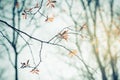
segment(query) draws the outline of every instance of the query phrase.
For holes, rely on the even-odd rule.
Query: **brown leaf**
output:
[[[52,5],[50,6],[54,8],[56,6],[54,4],[50,4]]]
[[[25,68],[26,66],[26,64],[25,63],[21,63],[21,67],[19,68]]]
[[[84,30],[82,29],[87,28],[86,24],[87,23],[83,24],[79,31]]]
[[[22,13],[23,19],[27,19],[27,14],[26,13]]]
[[[39,70],[37,69],[32,69],[30,72],[33,74],[39,74]]]
[[[29,60],[26,61],[28,62],[21,62],[21,68],[29,67]]]
[[[56,3],[56,1],[51,1],[52,3]]]
[[[48,19],[47,17],[45,21],[48,22],[53,22],[54,18],[53,17],[49,17]]]
[[[73,50],[69,52],[69,56],[72,57],[76,55],[77,54],[77,50]]]
[[[60,33],[61,38],[66,40],[67,42],[68,38],[68,30],[67,30],[62,33]]]
[[[55,1],[49,0],[48,0],[46,6],[53,8],[55,7],[55,5],[56,1],[54,0]]]

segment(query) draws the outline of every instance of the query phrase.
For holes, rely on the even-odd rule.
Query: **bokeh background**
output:
[[[119,71],[120,63],[120,4],[119,6],[120,0],[56,0],[53,7],[45,5],[50,1],[55,1],[53,0],[0,0],[0,80],[120,80],[120,69]],[[67,40],[63,39],[56,44],[62,45],[71,50],[77,50],[77,53],[71,57],[68,50],[67,50],[62,47],[49,44],[43,43],[41,55],[42,61],[38,67],[39,71],[39,74],[31,74],[31,68],[20,68],[22,62],[26,62],[28,59],[31,66],[35,66],[35,64],[39,63],[39,51],[41,47],[41,43],[37,41],[32,39],[24,34],[20,33],[19,34],[13,29],[9,27],[2,21],[6,22],[17,29],[23,31],[31,36],[44,41],[48,41],[54,36],[59,33],[62,29],[68,27],[73,30],[67,30],[71,32],[70,33]],[[28,9],[35,7],[36,3],[40,8],[39,12],[37,12],[38,8],[33,9],[29,12],[24,15],[23,16],[24,10],[30,10]],[[45,21],[47,16],[53,18],[53,20],[49,22]],[[25,19],[25,15],[27,15],[26,17]]]

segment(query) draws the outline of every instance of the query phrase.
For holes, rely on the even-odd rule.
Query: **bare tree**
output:
[[[116,53],[112,52],[113,42],[111,42],[113,37],[112,38],[112,33],[113,33],[114,29],[118,29],[118,33],[119,31],[119,29],[117,25],[114,24],[118,21],[117,20],[113,18],[115,18],[114,14],[115,14],[114,10],[116,6],[114,4],[115,1],[113,0],[111,0],[107,2],[96,0],[97,1],[90,0],[86,1],[82,0],[80,0],[80,3],[82,6],[79,6],[83,8],[83,11],[85,15],[84,18],[86,19],[84,23],[87,28],[88,36],[90,36],[91,40],[90,38],[91,49],[94,51],[92,52],[95,56],[96,60],[93,62],[97,63],[102,76],[102,80],[107,80],[111,79],[114,80],[118,80],[118,69],[116,65],[120,65],[116,63],[117,55]],[[79,2],[79,1],[75,1],[71,0],[71,1],[66,0],[66,3],[69,9],[69,16],[72,20],[74,24],[76,31],[78,31],[77,29],[79,28],[80,30],[83,29],[83,25],[81,29],[81,26],[76,27],[77,25],[81,25],[80,23],[81,17],[78,16],[83,16],[80,14],[76,15],[73,6],[75,6],[75,4]],[[108,46],[103,49],[102,50],[104,51],[101,51],[101,46],[102,48],[100,41],[101,43],[101,41],[98,35],[101,28],[102,29],[103,29],[105,33],[107,39],[104,40],[106,45]],[[87,65],[86,67],[88,74],[92,77],[87,79],[96,79],[96,78],[92,76],[98,73],[92,73],[94,72],[89,71],[89,67]],[[83,54],[81,51],[80,44],[78,36],[76,36],[76,46],[77,46],[80,53]],[[112,69],[112,74],[111,74],[107,71],[108,67],[111,71]],[[108,9],[107,10],[105,9],[104,8],[105,5],[108,5]],[[106,21],[105,20],[107,16],[109,19],[110,20]],[[101,36],[102,39],[105,36]],[[106,15],[106,17],[102,17],[105,15]],[[74,17],[77,16],[77,19]],[[115,36],[117,35],[115,34],[113,34]],[[118,48],[117,48],[118,50],[120,49]],[[111,75],[111,77],[108,76]],[[107,63],[108,65],[105,64]],[[93,67],[95,66],[90,66]],[[101,20],[101,24],[100,22]],[[115,63],[114,61],[115,59]],[[79,13],[79,10],[78,11]],[[117,40],[118,42],[118,39]],[[83,58],[84,60],[84,57]]]
[[[35,1],[36,3],[35,5],[34,3],[29,6],[26,4],[30,4],[30,1],[28,1],[24,0],[20,2],[19,0],[15,0],[13,1],[9,1],[14,4],[12,4],[10,12],[9,11],[5,11],[3,7],[5,4],[1,3],[4,1],[0,1],[0,4],[4,5],[0,7],[1,11],[8,14],[8,12],[13,16],[9,17],[5,15],[4,14],[0,15],[1,19],[0,20],[1,25],[0,34],[1,35],[0,42],[8,54],[8,57],[10,62],[13,66],[15,70],[15,80],[18,80],[18,56],[25,47],[29,47],[29,50],[32,56],[34,64],[34,66],[29,64],[30,60],[29,59],[25,62],[22,62],[20,68],[31,68],[31,72],[34,73],[38,74],[39,71],[38,68],[42,60],[42,56],[41,56],[44,43],[45,44],[47,44],[63,48],[68,51],[68,52],[71,57],[75,56],[79,62],[79,65],[84,65],[82,66],[77,66],[76,64],[69,62],[68,65],[75,64],[71,66],[75,67],[78,71],[78,74],[81,78],[81,74],[82,72],[82,77],[89,80],[95,80],[99,78],[103,80],[108,80],[110,79],[115,80],[119,80],[119,74],[118,67],[116,66],[120,65],[116,62],[120,59],[118,59],[119,48],[117,48],[117,50],[113,52],[114,43],[117,41],[117,43],[119,42],[119,38],[120,28],[119,29],[120,24],[116,22],[120,20],[116,20],[116,15],[117,14],[117,18],[119,13],[116,13],[115,12],[114,8],[115,6],[115,0],[106,1],[106,2],[98,0],[92,1],[94,0],[69,0],[61,1],[60,5],[56,5],[57,1],[53,0],[49,0],[45,1],[46,0],[40,0],[39,2]],[[39,18],[43,17],[45,22],[51,22],[55,19],[52,17],[48,16],[45,7],[53,8],[53,9],[57,7],[59,11],[61,8],[63,12],[66,12],[65,15],[72,20],[73,24],[72,26],[68,26],[64,28],[59,32],[58,33],[47,40],[43,40],[36,37],[33,34],[37,28],[38,27],[33,28],[31,33],[28,33],[28,32],[21,29],[22,28],[21,21],[21,17],[28,21],[31,26],[32,21],[37,21],[36,17],[39,13]],[[34,60],[33,50],[31,47],[32,41],[38,42],[40,46],[39,49],[39,59],[37,65]],[[92,63],[90,63],[89,59],[88,61],[84,55],[84,52],[81,47],[82,45],[83,47],[82,42],[84,39],[88,39],[87,46],[88,44],[91,51],[92,52],[88,52],[90,56]],[[73,43],[76,45],[77,49],[78,50],[70,49],[63,44],[61,44],[62,40],[68,41],[68,37],[72,37],[68,35],[72,35],[76,38],[75,39]],[[14,52],[15,58],[13,62],[10,55],[11,54],[10,50],[10,46]],[[63,10],[67,8],[61,7],[64,5],[61,3],[65,3],[68,9],[68,10]],[[19,42],[20,38],[21,39],[23,40],[24,44],[20,45]],[[104,5],[108,4],[108,9],[104,9]],[[82,10],[81,11],[75,9],[75,7]],[[99,72],[101,76],[97,77],[94,75],[99,75]],[[94,66],[93,64],[94,63],[98,65]],[[76,4],[78,5],[79,4],[81,6],[76,6]],[[110,69],[111,73],[108,73]],[[87,33],[84,33],[84,29],[85,31]],[[80,38],[83,39],[83,40],[80,40]],[[99,34],[101,35],[99,38]],[[6,0],[5,3],[7,4]],[[92,57],[91,56],[94,56],[94,58]]]

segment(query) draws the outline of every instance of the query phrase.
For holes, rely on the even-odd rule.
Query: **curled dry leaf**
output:
[[[39,74],[39,70],[37,69],[32,69],[30,72],[33,74]]]
[[[72,57],[76,55],[77,54],[77,50],[73,50],[69,52],[69,56]]]
[[[65,31],[61,33],[59,33],[59,34],[61,38],[66,40],[67,42],[68,38],[68,30]]]
[[[78,30],[80,31],[87,28],[86,24],[87,23],[83,24],[81,28]]]
[[[22,13],[23,19],[27,19],[27,14],[26,13]]]
[[[54,0],[55,1],[52,0],[48,0],[46,6],[53,8],[55,7],[55,5],[56,1]]]
[[[54,18],[52,17],[47,17],[45,21],[48,22],[53,22]]]
[[[56,1],[51,1],[52,3],[56,3]]]
[[[21,67],[19,68],[24,68],[29,67],[29,60],[26,61],[28,62],[21,62]]]

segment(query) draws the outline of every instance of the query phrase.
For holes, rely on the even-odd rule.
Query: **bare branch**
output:
[[[44,43],[54,45],[61,47],[69,51],[72,51],[70,50],[64,46],[59,44],[51,43],[50,42],[41,40],[30,35],[25,32],[15,28],[15,27],[12,26],[7,23],[6,21],[0,20],[0,22],[4,23],[5,24],[10,28],[14,30],[18,33],[19,32],[27,36],[32,39],[41,43]]]

